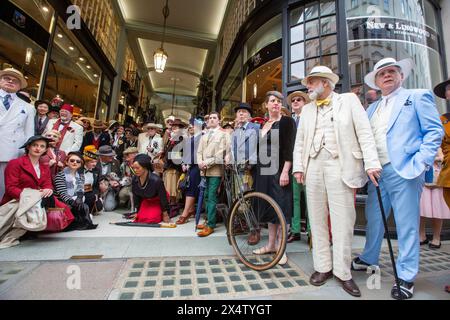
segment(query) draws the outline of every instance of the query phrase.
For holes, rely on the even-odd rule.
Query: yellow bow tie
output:
[[[331,101],[331,99],[329,98],[327,99],[321,100],[317,100],[316,103],[317,107],[328,106],[330,105]]]

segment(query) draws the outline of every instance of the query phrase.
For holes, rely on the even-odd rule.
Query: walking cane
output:
[[[391,261],[393,268],[395,280],[397,287],[399,297],[400,301],[402,298],[399,279],[398,277],[396,265],[390,237],[388,229],[387,221],[382,200],[380,187],[378,185],[376,188],[378,199],[379,204],[385,229],[386,238],[388,243],[388,245]],[[376,180],[378,184],[378,179],[376,179]]]

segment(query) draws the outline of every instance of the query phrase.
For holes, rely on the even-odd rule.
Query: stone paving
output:
[[[269,295],[293,292],[308,286],[307,277],[294,263],[289,263],[283,266],[278,266],[268,271],[258,272],[251,270],[234,257],[211,257],[209,258],[175,258],[140,260],[129,260],[122,275],[116,285],[117,289],[113,291],[110,299],[128,300],[135,299],[238,299],[261,295]]]

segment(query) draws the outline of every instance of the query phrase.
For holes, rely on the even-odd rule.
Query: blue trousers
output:
[[[379,182],[384,209],[388,219],[392,207],[394,214],[398,239],[398,256],[396,260],[397,271],[400,279],[409,282],[413,282],[419,271],[419,254],[420,246],[419,242],[420,208],[420,199],[424,183],[424,175],[412,180],[407,180],[401,177],[396,173],[391,164],[388,164],[383,167],[383,171]],[[368,197],[366,205],[365,213],[367,221],[366,232],[366,242],[364,250],[360,257],[361,260],[372,265],[378,265],[381,247],[385,231],[375,186],[370,181],[368,189]]]

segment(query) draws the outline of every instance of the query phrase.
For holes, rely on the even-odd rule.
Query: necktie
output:
[[[10,102],[11,94],[10,96],[9,94],[5,96],[3,100],[3,104],[6,109],[6,110],[10,110],[9,109],[11,105]]]
[[[296,116],[296,121],[295,119],[296,124],[297,129],[298,128],[300,117],[298,116]]]
[[[332,100],[328,98],[328,99],[321,100],[317,100],[316,103],[317,107],[328,106],[330,105],[331,101]]]
[[[42,118],[39,118],[39,131],[42,127],[42,123],[43,124]]]

